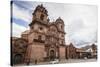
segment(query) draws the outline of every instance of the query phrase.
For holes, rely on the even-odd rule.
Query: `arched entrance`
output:
[[[54,50],[50,50],[50,60],[52,60],[52,62],[55,58],[55,54]]]
[[[14,64],[18,64],[22,63],[22,58],[23,58],[21,54],[16,54],[14,57]]]

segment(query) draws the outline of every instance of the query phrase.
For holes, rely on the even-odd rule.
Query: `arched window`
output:
[[[14,60],[14,64],[21,64],[22,62],[22,58],[23,58],[21,54],[16,54],[14,57],[13,62]]]
[[[43,30],[43,27],[39,27],[40,30]]]
[[[42,14],[41,13],[40,19],[43,20],[44,19],[44,15]]]
[[[61,26],[61,30],[63,28],[62,24]]]

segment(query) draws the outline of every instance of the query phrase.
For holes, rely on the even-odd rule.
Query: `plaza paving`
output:
[[[54,64],[67,63],[76,63],[89,62],[96,62],[98,60],[96,59],[70,59],[66,60],[62,60],[57,63]],[[37,64],[33,63],[29,63],[31,64],[27,66],[38,65],[51,64],[50,62],[38,62]],[[28,65],[25,64],[17,64],[19,65],[14,65],[13,67],[26,66]]]

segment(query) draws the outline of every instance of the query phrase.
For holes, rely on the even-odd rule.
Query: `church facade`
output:
[[[32,14],[32,22],[29,24],[30,30],[28,30],[24,31],[21,35],[21,38],[13,37],[11,38],[12,48],[11,50],[12,54],[11,53],[13,64],[22,63],[31,62],[29,63],[34,63],[35,61],[39,62],[44,61],[52,61],[56,59],[57,59],[61,60],[66,59],[66,52],[65,37],[64,25],[64,21],[59,17],[59,18],[55,20],[57,21],[50,22],[49,18],[48,17],[48,12],[44,6],[42,5],[38,5],[35,9],[33,13]]]

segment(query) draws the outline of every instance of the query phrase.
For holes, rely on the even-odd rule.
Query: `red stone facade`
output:
[[[11,55],[11,61],[13,62],[12,64],[29,63],[41,62],[46,61],[52,61],[56,59],[62,60],[65,59],[74,59],[79,58],[81,57],[80,53],[81,54],[83,50],[81,52],[77,47],[76,49],[72,43],[71,43],[68,45],[65,44],[65,39],[64,22],[60,17],[53,22],[50,22],[48,16],[48,12],[44,7],[43,5],[38,5],[32,14],[32,20],[30,24],[29,23],[30,30],[27,30],[23,32],[22,31],[21,38],[12,37],[11,40],[11,45],[12,43],[11,48],[12,46],[11,50],[12,54]],[[97,51],[97,49],[95,45],[93,43],[92,47],[93,51],[92,55],[95,56],[96,56],[95,54]],[[87,54],[86,51],[85,54]]]
[[[13,52],[16,50],[12,50],[12,52],[13,60],[15,63],[20,62],[26,62],[24,63],[29,62],[34,63],[35,61],[39,62],[44,61],[49,61],[57,59],[65,59],[66,57],[65,50],[66,52],[65,48],[66,50],[65,41],[65,35],[64,26],[64,22],[59,16],[58,20],[57,18],[55,22],[50,22],[48,16],[48,11],[42,6],[44,5],[38,5],[34,11],[32,15],[33,15],[32,20],[33,21],[29,24],[30,30],[25,31],[21,34],[21,38],[17,38],[18,42],[19,41],[17,46],[20,47],[18,46],[22,46],[23,48],[18,48],[18,50],[16,46],[14,45],[17,43],[15,38],[15,40],[13,39],[14,37],[12,38],[12,42],[16,42],[14,43],[12,43],[12,49],[15,48],[13,49],[17,49],[17,52]],[[26,47],[24,48],[24,44],[23,46],[24,42],[26,42],[27,48]],[[26,49],[25,50],[24,52],[20,52],[20,49],[22,50]],[[15,58],[20,59],[23,61],[16,60],[17,59]],[[17,56],[14,55],[21,55],[16,57]],[[20,41],[24,40],[23,41],[23,42]],[[22,59],[23,58],[25,59]]]

